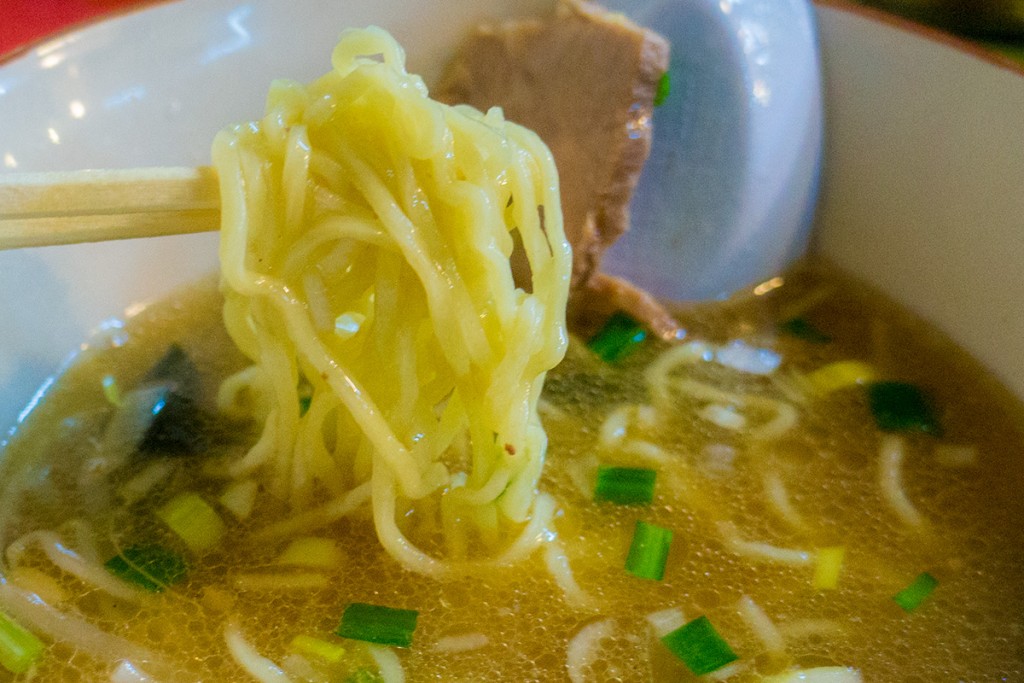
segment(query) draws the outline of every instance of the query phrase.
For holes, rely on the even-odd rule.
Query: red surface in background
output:
[[[0,56],[41,39],[65,28],[104,14],[119,12],[134,4],[138,4],[140,0],[0,0]]]

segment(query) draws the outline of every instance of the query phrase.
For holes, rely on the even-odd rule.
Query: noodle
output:
[[[329,524],[354,512],[370,499],[371,487],[368,482],[318,508],[312,509],[292,518],[284,520],[267,527],[255,535],[257,539],[266,539],[281,538],[301,533],[307,533]]]
[[[568,643],[566,655],[566,666],[569,678],[572,683],[582,683],[588,680],[586,671],[598,654],[598,648],[601,641],[610,637],[615,626],[615,622],[609,618],[590,623],[583,627],[579,631]]]
[[[142,499],[156,486],[170,477],[174,469],[174,464],[166,462],[157,462],[150,465],[137,475],[125,483],[119,490],[119,496],[125,504],[130,505]]]
[[[149,663],[150,668],[167,668],[164,664],[149,650],[103,630],[83,618],[63,612],[42,601],[38,596],[26,593],[4,580],[0,580],[0,607],[15,617],[23,624],[35,630],[46,633],[48,637],[76,648],[96,654],[112,661],[127,659]]]
[[[459,635],[446,636],[439,639],[433,644],[433,649],[440,652],[451,653],[455,653],[466,652],[479,649],[486,647],[489,642],[488,638],[485,634],[479,633],[468,633]]]
[[[370,645],[368,648],[370,654],[378,666],[381,679],[385,683],[404,683],[405,679],[405,672],[398,657],[392,649],[379,646]]]
[[[736,609],[751,630],[763,644],[768,654],[777,656],[785,653],[785,641],[779,630],[766,613],[763,608],[748,596],[743,595],[738,602]]]
[[[660,638],[680,628],[686,624],[686,619],[684,614],[680,608],[676,607],[671,607],[660,611],[651,613],[645,616],[645,620],[649,623],[655,636]]]
[[[127,660],[122,660],[111,675],[111,683],[148,683],[154,680],[150,676]]]
[[[599,443],[605,447],[611,447],[621,442],[625,436],[632,407],[628,405],[624,405],[618,407],[607,416],[601,426],[599,432]]]
[[[580,587],[574,576],[567,557],[558,540],[548,542],[545,549],[544,558],[548,570],[564,593],[565,598],[568,603],[579,609],[591,611],[594,607],[594,598]]]
[[[780,475],[773,471],[763,473],[763,483],[767,499],[772,510],[783,520],[796,530],[807,530],[807,525],[802,516],[793,505],[785,485]]]
[[[288,683],[292,680],[278,665],[260,654],[246,639],[237,625],[232,623],[225,627],[225,641],[232,656],[241,667],[254,678],[262,683]]]
[[[733,410],[748,407],[768,412],[771,418],[746,430],[752,441],[772,440],[781,437],[795,426],[800,415],[794,406],[780,400],[755,394],[742,394],[726,391],[714,386],[683,376],[675,376],[679,370],[714,358],[714,348],[703,342],[694,341],[665,350],[646,368],[645,375],[650,391],[657,404],[664,408],[669,408],[675,403],[679,394],[707,404],[700,414],[704,418],[732,431],[742,429],[748,424],[747,418]]]
[[[84,582],[106,592],[114,597],[134,603],[142,602],[147,598],[146,594],[129,584],[114,577],[101,566],[93,564],[65,545],[55,532],[38,530],[22,536],[7,547],[6,558],[9,565],[16,566],[20,563],[22,556],[30,545],[37,545],[53,564]]]
[[[369,483],[377,533],[388,552],[412,571],[438,575],[452,566],[423,552],[393,521],[431,498],[464,524],[446,543],[457,551],[473,539],[483,544],[487,555],[501,555],[494,524],[513,530],[530,518],[547,442],[537,408],[545,373],[563,357],[567,341],[564,323],[571,254],[562,233],[557,177],[548,151],[534,134],[505,121],[499,109],[483,114],[464,107],[451,108],[430,100],[420,78],[405,73],[403,51],[386,32],[372,28],[344,32],[331,60],[335,70],[309,85],[275,82],[264,120],[221,132],[213,146],[223,205],[221,252],[226,328],[253,365],[223,383],[220,403],[265,424],[260,440],[232,466],[234,476],[260,475],[269,491],[299,511],[296,524],[323,524],[353,509],[348,503],[313,504]],[[515,282],[510,264],[516,236],[529,264],[530,282]],[[308,388],[308,409],[300,409],[300,387]]]
[[[664,464],[670,460],[670,455],[668,451],[662,447],[648,441],[636,439],[630,439],[622,445],[621,451],[626,454],[634,455],[642,459],[648,460],[653,463]]]
[[[327,587],[330,582],[330,578],[322,574],[307,572],[296,573],[241,574],[234,577],[233,584],[237,589],[244,591],[302,591]]]
[[[925,526],[925,520],[910,500],[905,491],[902,484],[902,468],[904,457],[904,441],[898,436],[888,435],[883,438],[880,448],[879,461],[879,483],[882,493],[883,499],[893,512],[908,526],[919,530]]]
[[[717,526],[727,547],[738,555],[757,561],[764,561],[786,565],[797,566],[803,566],[810,565],[813,561],[812,554],[803,550],[779,547],[767,543],[742,539],[734,525],[730,522],[718,522]]]
[[[715,671],[705,675],[706,680],[721,681],[729,680],[732,676],[742,673],[748,666],[745,662],[735,662]]]

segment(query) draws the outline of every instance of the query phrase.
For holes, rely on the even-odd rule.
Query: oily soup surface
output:
[[[609,365],[575,341],[565,362],[549,375],[542,414],[551,441],[542,485],[559,503],[554,527],[563,557],[535,556],[513,568],[436,581],[401,569],[380,547],[365,509],[324,527],[271,538],[260,532],[290,513],[261,494],[251,515],[241,521],[217,501],[230,483],[223,463],[258,436],[257,427],[219,420],[211,426],[207,454],[189,457],[134,454],[117,468],[102,460],[99,444],[115,410],[103,378],[113,377],[120,392],[132,388],[175,341],[201,369],[203,410],[212,412],[219,380],[245,366],[221,326],[220,298],[212,281],[147,311],[82,355],[35,410],[5,454],[2,532],[4,548],[34,529],[54,530],[64,545],[99,566],[126,547],[143,543],[170,548],[188,560],[185,580],[136,604],[118,599],[58,568],[38,546],[5,555],[6,580],[102,630],[156,653],[183,679],[236,680],[244,676],[227,653],[225,626],[232,623],[261,655],[310,680],[343,680],[377,670],[368,647],[332,635],[346,604],[359,601],[419,611],[413,646],[396,651],[409,680],[567,680],[567,652],[581,652],[577,634],[600,621],[602,638],[573,665],[589,681],[687,680],[694,677],[658,640],[646,616],[667,610],[665,619],[706,615],[739,657],[729,680],[750,681],[794,667],[851,666],[867,681],[1020,680],[1024,677],[1024,606],[1020,408],[950,344],[877,296],[819,266],[793,273],[774,291],[683,313],[688,342],[704,343],[703,354],[671,371],[668,402],[654,396],[645,369],[669,347],[649,341],[623,361]],[[886,433],[878,429],[862,384],[815,390],[813,370],[854,359],[873,369],[875,380],[898,380],[923,388],[941,430]],[[198,493],[228,526],[220,541],[206,551],[190,551],[155,513],[181,492]],[[601,464],[657,470],[653,504],[625,506],[592,501],[596,471]],[[74,650],[40,633],[48,647],[37,668],[41,680],[108,680],[118,657]],[[637,519],[669,529],[675,534],[662,582],[633,577],[623,569]],[[330,567],[289,566],[280,557],[296,536],[333,540],[340,554]],[[939,580],[935,591],[913,612],[904,612],[891,598],[924,571]],[[834,546],[844,550],[836,588],[814,588],[816,552]],[[338,663],[296,654],[295,637],[304,635],[341,645],[347,654]],[[403,530],[414,538],[431,536],[437,521],[433,510],[416,508],[403,518]],[[125,493],[151,470],[156,483],[139,501],[124,505]],[[577,589],[556,582],[545,561],[570,567]],[[882,480],[896,471],[909,512]],[[767,631],[757,625],[760,612],[771,622]],[[773,420],[795,414],[794,425]]]

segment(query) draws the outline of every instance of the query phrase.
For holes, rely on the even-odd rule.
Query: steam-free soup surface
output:
[[[658,626],[706,616],[739,658],[712,675],[746,682],[800,668],[851,666],[867,681],[987,681],[1024,679],[1021,423],[1019,406],[950,343],[877,295],[819,266],[790,274],[732,302],[680,312],[693,356],[652,381],[650,366],[679,346],[649,340],[620,362],[606,363],[576,340],[563,364],[549,375],[542,412],[550,443],[542,488],[557,500],[556,552],[539,552],[521,565],[439,580],[404,571],[380,548],[365,508],[330,524],[277,535],[266,530],[294,513],[260,493],[252,513],[239,519],[221,499],[232,483],[224,464],[246,450],[260,430],[215,413],[219,381],[246,365],[221,327],[220,297],[212,280],[156,306],[93,344],[35,408],[5,453],[2,529],[6,609],[47,644],[33,670],[41,680],[108,680],[125,659],[165,680],[241,680],[246,677],[224,642],[229,624],[259,653],[300,680],[375,680],[382,651],[333,635],[345,606],[357,602],[417,610],[418,622],[411,647],[393,649],[409,681],[527,681],[531,680],[672,681],[696,678],[658,639]],[[173,343],[200,369],[203,452],[193,456],[141,451],[113,458],[102,446],[121,396],[136,386]],[[187,575],[164,590],[126,601],[60,567],[43,551],[50,537],[97,568],[133,545],[159,546],[187,562]],[[186,491],[202,497],[227,527],[208,550],[191,549],[157,512]],[[870,404],[871,386],[894,380],[919,389],[935,422],[882,430]],[[656,470],[653,503],[624,505],[594,501],[595,474],[603,464]],[[673,538],[662,581],[638,578],[623,568],[638,519],[671,530]],[[281,561],[290,543],[301,536],[337,549],[330,566],[300,566]],[[85,624],[146,652],[88,651],[66,644],[85,633]],[[925,571],[939,582],[917,608],[906,612],[892,598]],[[403,519],[405,533],[429,538],[435,511],[418,508]],[[842,553],[836,587],[815,587],[815,573],[828,553]],[[78,619],[57,636],[25,616],[41,610]],[[332,662],[295,643],[300,635],[342,647],[346,654]],[[816,369],[847,368],[832,385]],[[548,564],[567,566],[573,579],[556,579]],[[14,592],[39,596],[27,609]]]

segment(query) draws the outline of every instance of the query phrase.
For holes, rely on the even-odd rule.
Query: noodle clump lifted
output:
[[[220,180],[223,211],[221,253],[226,325],[232,338],[254,365],[225,381],[218,398],[223,409],[263,422],[262,435],[244,457],[231,464],[234,477],[259,477],[269,491],[301,514],[364,494],[371,499],[377,534],[387,551],[411,570],[438,575],[483,547],[487,556],[506,561],[536,545],[538,517],[550,514],[551,500],[536,491],[548,442],[536,410],[546,372],[561,360],[566,349],[565,311],[572,255],[563,234],[556,172],[548,150],[534,133],[506,121],[498,108],[485,113],[431,101],[421,79],[405,72],[403,51],[385,31],[373,28],[345,31],[332,56],[333,71],[308,85],[283,80],[272,84],[265,118],[221,132],[212,152]],[[435,531],[411,539],[396,521],[411,510],[436,520]],[[504,550],[502,540],[532,518],[519,540]]]

